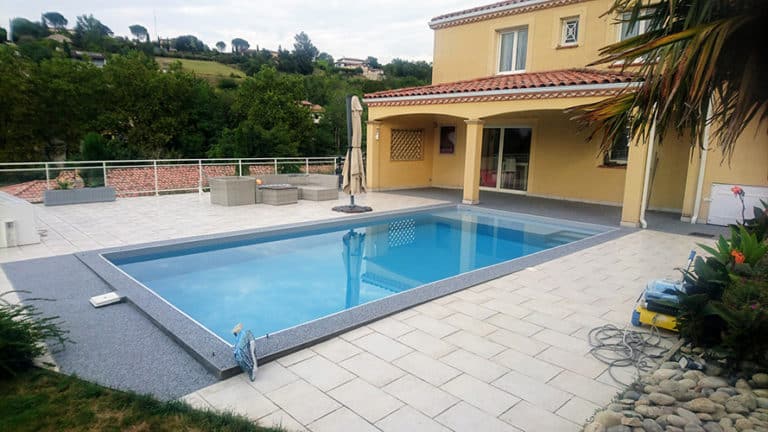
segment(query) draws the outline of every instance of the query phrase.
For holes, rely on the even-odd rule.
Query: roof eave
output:
[[[494,90],[466,92],[459,92],[436,94],[413,95],[386,97],[367,97],[362,101],[367,104],[393,104],[406,102],[411,102],[416,103],[424,101],[433,101],[435,100],[448,102],[453,99],[480,98],[500,98],[508,96],[522,96],[536,94],[580,93],[593,91],[610,92],[619,92],[625,89],[631,88],[640,84],[638,81],[627,82],[592,84],[561,86],[538,87],[514,89]]]
[[[433,18],[429,23],[429,27],[433,30],[467,23],[480,21],[497,17],[526,12],[532,10],[581,2],[586,0],[531,0],[518,3],[507,4],[488,9],[475,10],[471,9]]]

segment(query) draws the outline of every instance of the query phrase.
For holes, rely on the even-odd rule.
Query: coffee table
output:
[[[263,203],[271,205],[281,205],[297,203],[298,199],[298,188],[291,185],[281,185],[264,185],[260,187]]]

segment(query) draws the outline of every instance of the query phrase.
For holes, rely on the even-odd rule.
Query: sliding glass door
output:
[[[515,127],[495,127],[484,129],[483,137],[481,163],[480,186],[484,188],[500,190],[527,191],[532,128]]]

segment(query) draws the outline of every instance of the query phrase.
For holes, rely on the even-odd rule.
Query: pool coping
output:
[[[233,358],[231,345],[108,261],[104,256],[127,257],[152,253],[152,249],[167,251],[218,243],[294,234],[300,232],[335,228],[353,223],[362,223],[399,216],[436,210],[456,208],[538,221],[563,224],[564,220],[460,204],[437,204],[411,208],[406,210],[386,211],[317,221],[289,224],[231,232],[197,236],[75,253],[76,257],[152,322],[218,378],[222,379],[238,374],[240,370]],[[581,222],[566,221],[568,226],[601,231],[589,237],[511,260],[426,284],[406,291],[313,320],[269,335],[258,337],[256,353],[260,363],[267,362],[406,309],[496,278],[513,273],[628,234],[635,230]]]

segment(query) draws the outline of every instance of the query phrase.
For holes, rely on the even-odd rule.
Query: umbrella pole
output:
[[[348,140],[347,163],[349,163],[349,159],[351,159],[352,149],[352,117],[351,119],[352,111],[352,95],[347,95],[346,99],[347,138]],[[350,195],[350,205],[354,208],[354,195]],[[351,169],[350,172],[347,174],[349,177],[348,181],[351,181]]]

